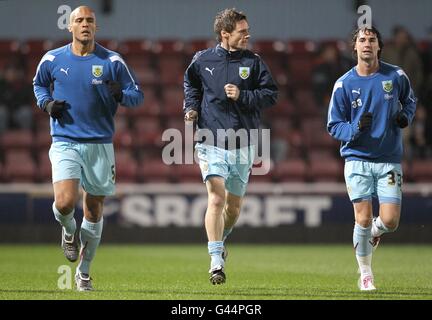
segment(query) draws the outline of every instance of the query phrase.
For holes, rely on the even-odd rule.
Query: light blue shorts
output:
[[[87,193],[97,196],[106,196],[115,194],[115,162],[113,144],[94,144],[63,142],[53,142],[49,151],[49,155],[52,166],[52,179],[53,183],[63,180],[70,179],[79,179],[83,188]]]
[[[225,188],[231,193],[241,197],[245,195],[251,169],[253,164],[255,154],[255,150],[254,146],[244,147],[239,149],[227,150],[214,146],[197,143],[195,147],[197,154],[204,183],[210,176],[219,176],[225,179]]]
[[[377,163],[361,161],[346,161],[344,171],[345,180],[349,196],[352,202],[359,202],[365,200],[371,201],[373,197],[378,197],[380,203],[388,203],[401,204],[402,194],[402,187],[403,177],[401,164],[396,163]]]

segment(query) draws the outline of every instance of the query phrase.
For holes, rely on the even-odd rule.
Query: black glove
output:
[[[46,101],[44,104],[43,108],[52,118],[57,119],[61,118],[65,109],[66,105],[66,101],[64,100],[55,100],[53,101]]]
[[[408,119],[406,115],[401,111],[399,111],[396,117],[396,123],[400,128],[404,128],[408,126]]]
[[[105,83],[108,87],[111,94],[116,101],[119,102],[122,100],[123,96],[122,88],[121,83],[110,80],[106,80]]]
[[[358,127],[359,131],[363,132],[365,130],[370,128],[372,124],[372,113],[368,112],[367,112],[363,114],[362,114],[358,123]]]

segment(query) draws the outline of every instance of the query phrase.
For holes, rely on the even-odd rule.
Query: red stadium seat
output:
[[[96,42],[107,49],[110,50],[118,52],[119,48],[119,44],[118,41],[110,39],[97,39]]]
[[[49,153],[49,149],[45,149],[38,152],[37,157],[38,166],[37,175],[37,181],[42,182],[51,182],[52,180],[52,168],[48,153]]]
[[[116,182],[124,183],[125,182],[130,183],[137,182],[138,178],[137,173],[138,166],[136,161],[131,151],[126,150],[122,149],[116,151],[115,155],[116,167]]]
[[[152,47],[152,43],[150,40],[136,39],[128,39],[130,40],[123,41],[120,43],[119,48],[119,52],[123,55],[127,56],[132,55],[142,55],[140,56],[148,55],[151,53]]]
[[[410,173],[411,177],[414,182],[432,182],[432,167],[431,162],[432,161],[428,160],[418,159],[420,160],[413,160],[410,167]]]
[[[139,83],[144,85],[148,84],[152,84],[156,82],[157,78],[157,74],[155,68],[154,55],[152,51],[152,42],[148,40],[134,39],[124,41],[120,44],[118,49],[128,66],[130,67],[137,78]]]
[[[153,43],[152,51],[153,51],[157,58],[158,70],[159,74],[158,74],[161,85],[183,85],[183,75],[187,64],[186,60],[185,51],[185,43],[179,40],[163,39],[165,40],[160,40]]]
[[[304,137],[304,142],[308,148],[327,148],[337,150],[340,143],[329,135],[326,129],[326,124],[325,119],[320,117],[319,118],[313,117],[315,118],[304,118],[302,121],[302,133]]]
[[[180,118],[183,118],[180,116],[183,112],[183,107],[184,93],[182,87],[172,86],[174,87],[167,87],[162,91],[163,95],[163,102],[162,114],[167,115],[179,115]]]
[[[71,38],[64,38],[66,39],[62,39],[55,42],[54,47],[56,48],[64,46],[69,44],[73,41],[72,40]]]
[[[130,113],[133,117],[142,116],[158,116],[161,112],[161,100],[159,96],[155,86],[148,85],[146,86],[140,86],[144,94],[144,104],[137,108],[133,108]]]
[[[296,112],[296,109],[294,104],[293,101],[287,98],[280,97],[277,101],[275,106],[272,107],[267,109],[264,109],[264,114],[269,116],[270,118],[275,119],[280,119],[286,117],[287,117],[287,119]]]
[[[21,45],[19,41],[7,39],[0,39],[0,70],[3,70],[5,66],[17,57],[19,56],[19,53]]]
[[[49,130],[47,131],[38,131],[34,139],[34,146],[38,149],[36,150],[45,149],[49,149],[50,146],[52,142],[52,138],[50,134]]]
[[[286,67],[286,47],[285,43],[279,40],[258,40],[252,43],[252,51],[258,54],[269,68],[278,86],[285,86],[288,82]]]
[[[182,132],[183,134],[185,131],[185,123],[183,119],[183,117],[174,116],[166,119],[165,129],[172,129],[170,128],[176,129]]]
[[[314,53],[316,50],[316,45],[313,41],[305,40],[291,40],[286,43],[287,58],[289,77],[290,75],[290,85],[294,87],[310,87],[313,65],[314,57]]]
[[[185,49],[185,44],[183,41],[176,39],[162,39],[164,40],[160,40],[153,42],[152,49],[153,52],[159,55],[173,55],[178,56],[179,54],[183,54]]]
[[[286,44],[283,42],[279,40],[258,40],[253,42],[252,46],[252,50],[256,53],[260,55],[273,55],[277,53],[284,54],[286,49]]]
[[[330,45],[337,49],[340,52],[346,51],[348,49],[348,45],[346,41],[341,40],[337,39],[323,39],[325,40],[321,40],[319,44],[320,48]]]
[[[37,169],[33,159],[29,150],[18,150],[20,151],[11,150],[6,153],[5,158],[4,170],[3,174],[5,181],[10,182],[35,182],[37,175]]]
[[[312,92],[310,88],[297,88],[294,93],[294,101],[296,106],[297,106],[296,110],[300,116],[316,116],[323,115],[323,122],[325,125],[325,118],[323,114],[327,112],[327,110],[323,110],[319,108],[316,102]]]
[[[343,165],[341,160],[337,160],[333,158],[325,158],[327,159],[320,158],[318,159],[312,158],[309,165],[308,169],[308,180],[316,182],[339,182],[343,181]]]
[[[21,48],[21,52],[26,56],[26,62],[28,71],[28,75],[27,79],[31,81],[34,76],[36,72],[37,67],[42,58],[46,52],[54,48],[54,42],[50,40],[42,39],[31,39],[22,44]]]
[[[286,44],[286,52],[290,55],[308,55],[314,53],[316,50],[316,46],[315,42],[308,40],[303,40],[298,39],[294,40],[289,40]]]
[[[307,168],[304,160],[300,159],[289,159],[285,161],[277,164],[274,170],[273,175],[277,181],[282,182],[301,182],[306,181],[306,172]]]
[[[6,39],[0,39],[0,55],[9,55],[14,54],[19,51],[20,47],[20,43],[16,40]]]
[[[128,65],[136,78],[138,84],[146,86],[147,85],[152,85],[156,84],[159,80],[159,76],[157,71],[149,64],[145,64],[142,58],[138,58],[138,62],[133,59],[129,57],[126,60],[127,65]]]
[[[50,40],[42,39],[31,39],[22,44],[21,48],[21,52],[26,55],[29,56],[35,56],[39,57],[40,60],[44,54],[48,51],[53,49],[54,47],[54,42]]]
[[[3,148],[5,150],[22,149],[26,149],[30,150],[33,146],[33,133],[29,130],[9,130],[4,133],[0,138],[0,144]]]
[[[170,182],[171,176],[171,166],[163,163],[161,158],[153,159],[142,161],[139,166],[138,173],[140,181],[149,182]]]
[[[199,51],[200,51],[204,50],[208,48],[215,47],[216,45],[216,40],[210,39],[196,39],[190,41],[185,44],[185,53],[187,57],[186,57],[188,64],[192,61],[191,60],[195,54]]]
[[[113,143],[116,148],[123,149],[128,149],[132,147],[133,145],[133,132],[127,128],[123,128],[125,129],[120,129],[115,132],[113,139]]]
[[[198,164],[193,163],[195,164],[178,164],[172,165],[172,167],[171,171],[175,182],[187,182],[202,183],[202,177],[200,169],[198,165]]]
[[[162,144],[161,135],[162,137],[162,127],[161,129],[159,118],[155,117],[149,118],[151,117],[142,117],[135,119],[133,126],[133,140],[132,142],[134,147],[139,148],[147,146],[156,146]]]

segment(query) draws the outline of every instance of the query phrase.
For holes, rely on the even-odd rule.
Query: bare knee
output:
[[[372,218],[366,215],[360,215],[356,217],[356,223],[362,227],[364,227],[365,228],[370,226],[372,222]]]
[[[208,207],[221,213],[225,205],[225,195],[222,194],[222,195],[212,192],[214,193],[210,193],[208,199]]]
[[[67,214],[71,212],[75,207],[76,202],[77,200],[75,196],[73,194],[69,193],[60,193],[62,194],[57,194],[55,197],[55,206],[58,211],[63,214]]]
[[[53,184],[54,189],[55,205],[57,209],[61,214],[66,215],[74,209],[79,197],[78,186],[79,180],[73,179],[68,180],[64,180],[57,182]]]
[[[384,203],[380,205],[380,211],[379,215],[382,222],[387,229],[391,232],[391,231],[395,231],[398,227],[400,218],[400,205],[398,205],[390,203]]]
[[[399,224],[399,218],[397,217],[390,217],[392,218],[387,218],[385,219],[381,218],[381,220],[385,226],[385,227],[391,231],[395,231],[398,228]]]

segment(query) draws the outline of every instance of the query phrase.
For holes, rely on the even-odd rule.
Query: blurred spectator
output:
[[[13,128],[27,129],[31,129],[32,125],[32,116],[33,114],[31,104],[33,100],[32,93],[33,91],[31,85],[26,80],[26,70],[24,64],[19,62],[21,60],[14,60],[7,64],[3,72],[0,76],[0,132]]]
[[[418,53],[417,47],[410,34],[403,26],[396,26],[393,30],[393,38],[391,42],[385,46],[382,55],[382,60],[389,63],[400,66],[409,77],[412,88],[417,96],[420,92],[420,88],[423,78],[423,67],[419,52]]]
[[[417,47],[410,33],[403,26],[397,26],[393,28],[393,38],[391,42],[385,46],[382,55],[382,60],[391,64],[400,66],[408,76],[410,80],[411,86],[416,96],[419,96],[421,92],[421,87],[423,79],[423,67],[419,52],[418,52]],[[413,137],[413,127],[409,127],[405,130],[403,130],[403,141],[405,149],[404,153],[407,160],[411,160],[414,155],[415,147],[411,143],[415,137]]]
[[[339,77],[343,75],[344,71],[341,66],[339,54],[337,49],[334,45],[330,44],[325,44],[321,49],[319,54],[317,58],[316,64],[312,72],[313,74],[312,79],[315,98],[318,105],[320,107],[324,106],[327,107],[331,96],[333,85]]]
[[[425,76],[425,82],[424,80],[421,96],[422,103],[424,104],[425,110],[425,135],[426,143],[431,150],[432,148],[432,25],[428,31],[428,44],[423,53]]]
[[[411,155],[415,158],[426,158],[430,157],[431,153],[431,149],[426,139],[426,128],[428,115],[425,107],[420,102],[417,106],[415,118],[412,127],[411,145],[413,154]]]

